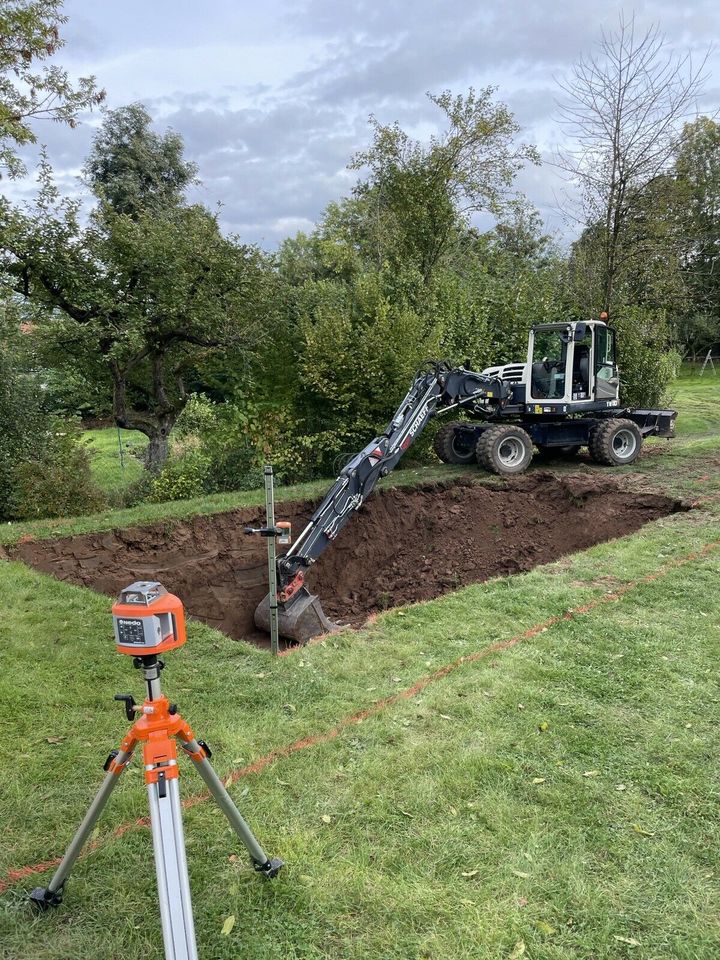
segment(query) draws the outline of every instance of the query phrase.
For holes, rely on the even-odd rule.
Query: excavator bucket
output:
[[[318,597],[311,594],[304,585],[288,602],[279,604],[278,613],[279,635],[292,640],[304,645],[315,636],[331,631],[336,626],[325,615]],[[255,610],[254,620],[255,626],[270,633],[270,596],[268,593]]]

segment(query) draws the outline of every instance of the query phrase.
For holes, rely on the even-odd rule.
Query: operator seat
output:
[[[584,392],[589,395],[589,375],[590,349],[588,345],[584,344],[577,344],[575,350],[573,381],[573,392]]]
[[[546,370],[543,362],[536,362],[532,364],[531,379],[532,397],[537,398],[548,398],[550,391],[551,376],[550,372]]]

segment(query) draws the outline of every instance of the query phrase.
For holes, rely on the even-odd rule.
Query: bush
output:
[[[679,355],[668,347],[669,333],[665,311],[640,307],[626,307],[613,316],[612,325],[618,330],[618,357],[621,380],[620,398],[623,405],[644,408],[662,407],[666,400],[666,394],[669,383],[676,374],[680,359]]]
[[[173,435],[170,455],[162,471],[155,477],[145,477],[129,494],[132,501],[147,499],[153,502],[185,499],[224,491],[252,489],[263,486],[262,457],[258,439],[261,433],[257,414],[234,404],[215,404],[204,396],[195,394],[181,415]]]
[[[211,468],[211,461],[200,451],[194,450],[177,457],[171,456],[160,473],[149,481],[147,499],[152,502],[160,502],[193,498],[207,492],[208,478]]]
[[[104,500],[92,483],[88,454],[80,441],[77,425],[60,420],[45,409],[42,395],[32,380],[21,373],[13,366],[10,350],[6,350],[0,357],[0,520],[20,520],[76,514],[100,509]]]
[[[101,510],[104,501],[100,491],[95,488],[92,482],[89,459],[86,451],[71,433],[58,432],[46,448],[42,459],[23,460],[12,465],[10,473],[10,495],[7,510],[9,518],[21,520],[70,516]]]

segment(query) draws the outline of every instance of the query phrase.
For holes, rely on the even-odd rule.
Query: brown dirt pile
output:
[[[518,573],[571,552],[635,531],[647,522],[687,508],[681,501],[655,493],[637,493],[597,475],[556,476],[548,472],[535,472],[528,476],[490,486],[458,481],[374,493],[313,568],[308,581],[331,619],[360,624],[371,612],[435,597],[465,585],[499,575]],[[189,613],[234,637],[263,641],[253,626],[253,611],[267,589],[266,542],[243,534],[244,525],[263,525],[263,509],[248,509],[55,540],[22,543],[9,550],[10,555],[56,577],[112,596],[135,579],[157,579],[184,600]],[[297,537],[317,504],[309,502],[280,503],[276,516],[291,520]]]

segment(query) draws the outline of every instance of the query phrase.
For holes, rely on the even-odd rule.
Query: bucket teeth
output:
[[[293,640],[304,645],[312,638],[332,630],[335,626],[325,615],[318,597],[309,593],[308,589],[303,586],[288,602],[278,605],[278,623],[280,636]],[[255,626],[270,633],[270,596],[266,595],[256,609],[254,617]]]

